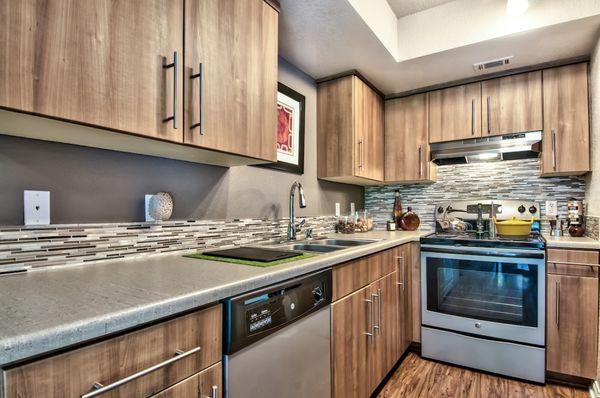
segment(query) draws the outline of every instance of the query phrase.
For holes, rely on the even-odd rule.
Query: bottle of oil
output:
[[[402,206],[400,198],[400,194],[399,190],[396,190],[395,192],[394,207],[393,212],[396,228],[396,229],[400,229],[400,224],[403,214]]]

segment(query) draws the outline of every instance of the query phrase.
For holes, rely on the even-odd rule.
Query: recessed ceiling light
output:
[[[528,8],[529,4],[528,0],[507,0],[506,11],[508,16],[512,16],[514,17],[523,15]]]

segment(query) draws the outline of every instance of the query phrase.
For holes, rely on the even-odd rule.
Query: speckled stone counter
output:
[[[579,249],[585,249],[600,250],[600,241],[596,240],[586,237],[573,237],[567,236],[559,237],[555,237],[548,235],[542,235],[546,241],[547,248]]]
[[[265,268],[186,258],[180,254],[160,255],[132,260],[113,261],[87,265],[56,268],[0,277],[0,367],[5,365],[121,331],[221,300],[225,298],[318,270],[405,243],[416,241],[429,232],[396,232],[375,231],[363,234],[344,235],[345,238],[383,239],[374,243],[320,255],[306,260]]]

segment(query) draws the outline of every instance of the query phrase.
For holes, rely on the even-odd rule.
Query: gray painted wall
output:
[[[164,190],[172,192],[175,202],[174,219],[268,218],[287,217],[289,187],[296,178],[304,185],[309,207],[296,212],[300,215],[313,216],[334,214],[336,202],[340,202],[343,210],[348,210],[351,202],[355,202],[358,210],[363,205],[363,188],[320,181],[316,177],[316,86],[313,79],[280,58],[279,80],[285,84],[306,96],[306,125],[305,172],[302,176],[256,167],[238,167],[230,169],[165,159],[0,135],[0,225],[19,225],[23,223],[22,209],[23,189],[51,190],[51,223],[123,222],[143,220],[143,194]]]

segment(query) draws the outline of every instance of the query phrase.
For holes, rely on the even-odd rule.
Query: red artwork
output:
[[[277,151],[288,154],[293,154],[292,128],[293,124],[293,114],[294,110],[283,104],[279,103],[277,104],[278,116],[277,143]]]

